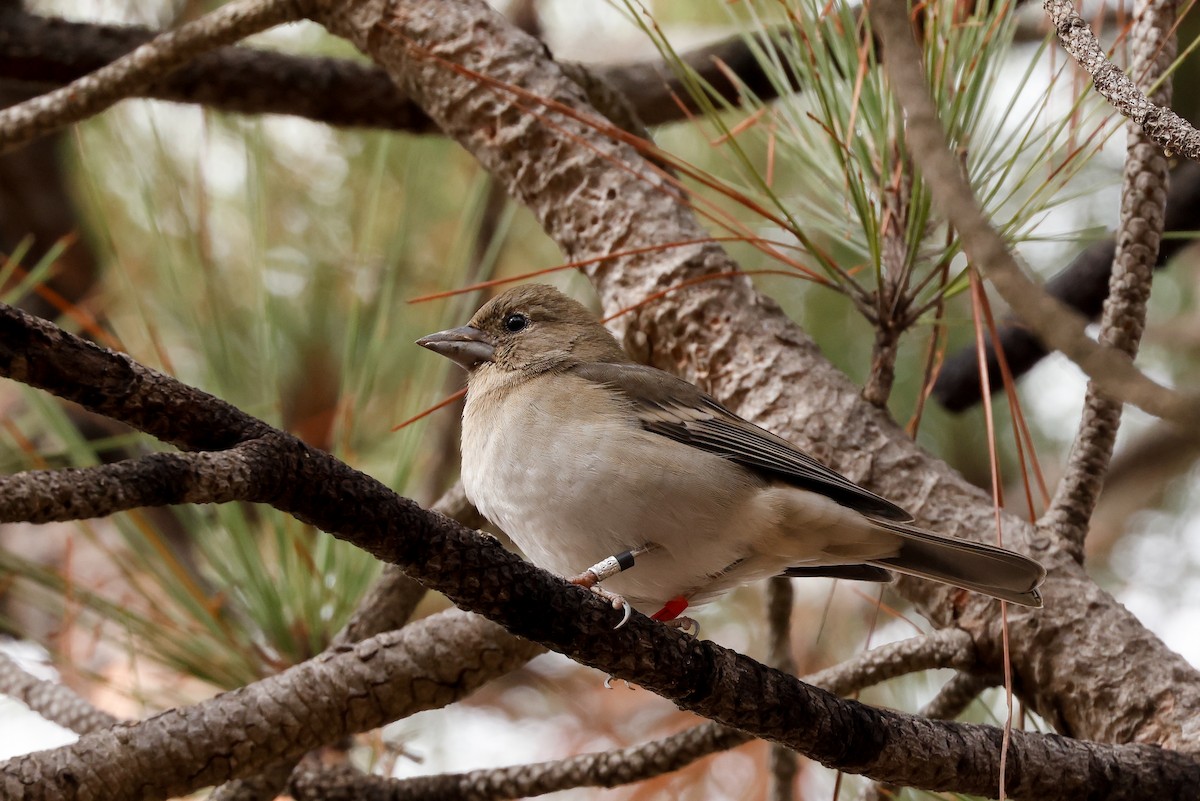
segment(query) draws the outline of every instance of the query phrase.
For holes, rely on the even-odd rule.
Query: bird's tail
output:
[[[879,528],[901,536],[900,548],[895,556],[874,560],[869,563],[894,571],[945,583],[1025,606],[1042,607],[1042,599],[1037,589],[1046,576],[1046,571],[1039,563],[1027,557],[1005,549],[940,535],[902,524],[875,520]]]

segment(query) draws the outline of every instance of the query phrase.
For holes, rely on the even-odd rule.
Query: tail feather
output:
[[[787,577],[800,578],[822,577],[849,580],[886,583],[891,582],[894,578],[888,570],[876,566],[865,564],[853,564],[851,565],[833,565],[799,566],[787,568],[782,575]]]
[[[1039,563],[1025,556],[1001,548],[935,534],[909,526],[885,521],[876,521],[880,528],[898,534],[902,539],[899,551],[895,556],[870,561],[871,564],[899,572],[952,585],[1018,604],[1041,608],[1042,601],[1038,588],[1047,573]]]

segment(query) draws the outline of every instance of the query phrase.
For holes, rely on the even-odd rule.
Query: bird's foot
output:
[[[592,592],[609,603],[617,612],[622,612],[623,616],[621,620],[613,629],[618,629],[624,626],[632,616],[632,606],[621,596],[599,586],[601,577],[590,569],[583,573],[567,579],[570,583],[587,588]]]
[[[685,616],[681,616],[670,620],[662,621],[664,625],[678,630],[685,634],[694,638],[698,638],[700,633],[700,624],[696,619]]]
[[[580,574],[566,579],[571,583],[587,588],[610,603],[614,609],[623,613],[622,619],[613,629],[619,629],[628,622],[632,614],[632,608],[623,597],[599,587],[599,583],[617,574],[633,567],[637,558],[660,547],[657,543],[649,542],[642,546],[608,557]]]

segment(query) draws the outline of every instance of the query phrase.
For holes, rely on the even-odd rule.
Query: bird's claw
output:
[[[633,610],[632,606],[621,596],[604,589],[597,585],[590,588],[592,592],[601,598],[609,602],[613,609],[623,614],[621,621],[614,626],[614,630],[622,628],[631,618]]]
[[[621,596],[599,586],[599,577],[590,570],[568,579],[570,583],[587,588],[592,592],[609,603],[613,609],[623,613],[622,619],[613,629],[620,629],[629,621],[632,615],[632,606]]]
[[[700,624],[696,619],[686,616],[682,616],[666,621],[662,621],[663,625],[679,630],[684,634],[698,639],[700,632]]]
[[[610,690],[614,689],[614,688],[612,683],[615,677],[610,675],[605,680],[603,684],[604,688]],[[633,687],[628,680],[621,680],[625,682],[627,689],[633,689]]]
[[[624,599],[621,599],[623,612],[622,620],[614,627],[614,630],[623,627],[630,619],[633,611],[631,606],[624,602]]]

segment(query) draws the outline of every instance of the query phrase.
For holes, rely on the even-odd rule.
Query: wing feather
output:
[[[717,455],[785,482],[824,494],[841,504],[869,516],[905,523],[914,519],[905,510],[856,484],[803,452],[782,438],[739,417],[691,384],[654,368],[634,364],[589,363],[572,367],[571,371],[586,379],[609,386],[627,398],[641,426],[646,430]]]

